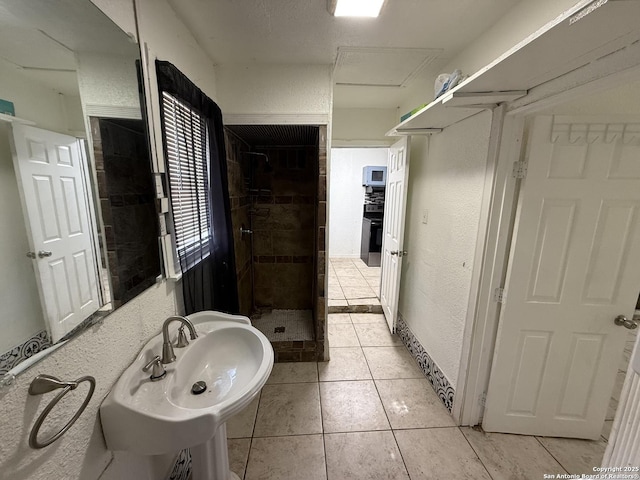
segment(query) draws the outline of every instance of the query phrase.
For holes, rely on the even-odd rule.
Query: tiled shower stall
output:
[[[326,313],[325,277],[326,263],[325,231],[326,227],[326,127],[261,125],[257,126],[227,126],[225,135],[240,307],[241,313],[250,317],[252,321],[272,342],[277,362],[324,360]]]

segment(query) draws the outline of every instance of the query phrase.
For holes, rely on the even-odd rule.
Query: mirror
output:
[[[138,45],[88,0],[0,0],[0,185],[0,272],[0,307],[4,313],[0,318],[0,377],[28,357],[85,329],[153,284],[161,273],[155,194],[145,121],[142,114],[136,61],[140,60]]]

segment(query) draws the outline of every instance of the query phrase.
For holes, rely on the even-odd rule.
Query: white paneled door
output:
[[[404,230],[407,193],[407,185],[409,166],[409,149],[408,136],[389,147],[389,156],[387,168],[387,182],[385,196],[385,207],[384,212],[381,281],[380,299],[384,314],[391,331],[395,332],[397,321],[402,258],[406,253],[403,249]]]
[[[640,119],[540,116],[533,122],[527,149],[528,171],[522,183],[483,425],[486,431],[596,439],[600,434],[629,330],[613,321],[620,315],[632,320],[640,286]]]
[[[30,244],[25,246],[25,254],[30,253],[34,267],[43,309],[53,341],[57,341],[99,308],[98,286],[95,249],[92,239],[91,221],[85,184],[79,140],[73,137],[14,123],[13,128],[13,145],[14,163]]]

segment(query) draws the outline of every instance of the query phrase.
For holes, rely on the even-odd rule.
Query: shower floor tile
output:
[[[270,312],[251,319],[252,325],[262,332],[271,342],[314,340],[312,314],[312,310],[289,310],[275,309]]]

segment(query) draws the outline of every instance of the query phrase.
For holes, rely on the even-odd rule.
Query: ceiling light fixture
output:
[[[366,17],[378,17],[385,0],[328,0],[328,8],[330,13],[335,16]]]

